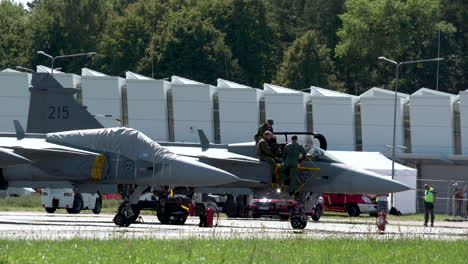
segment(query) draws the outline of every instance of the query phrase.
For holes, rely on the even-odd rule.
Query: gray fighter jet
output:
[[[294,134],[298,135],[311,136],[317,139],[320,147],[312,145],[306,148],[311,160],[304,160],[300,163],[298,171],[298,180],[299,186],[293,195],[284,192],[285,186],[280,183],[280,176],[281,164],[277,164],[274,170],[270,164],[257,160],[255,142],[224,145],[210,145],[202,130],[198,130],[201,144],[197,146],[189,146],[177,143],[161,143],[174,152],[184,156],[196,158],[201,162],[221,169],[242,177],[244,179],[252,180],[252,182],[240,182],[214,187],[196,187],[193,191],[203,193],[230,194],[253,194],[257,196],[277,197],[297,200],[301,206],[297,212],[293,212],[290,218],[292,227],[296,229],[304,229],[307,223],[306,211],[310,212],[310,207],[315,206],[315,202],[321,193],[394,193],[409,190],[409,187],[396,181],[366,170],[355,168],[349,164],[345,164],[325,151],[327,144],[325,137],[320,134],[293,132],[279,132],[275,133],[278,139],[284,135],[285,140],[279,144],[280,149],[284,148],[288,140],[288,135]],[[240,203],[240,207],[247,206],[244,199],[236,199],[235,203]],[[234,204],[229,204],[226,208],[232,208]],[[235,206],[234,210],[238,210],[239,206]]]
[[[125,199],[113,221],[120,226],[128,226],[134,216],[131,205],[137,203],[142,191],[150,186],[185,186],[189,187],[221,185],[239,181],[238,177],[230,173],[200,162],[193,158],[177,155],[136,130],[128,128],[103,128],[95,118],[82,106],[77,103],[73,96],[77,89],[63,88],[49,73],[33,73],[27,134],[18,121],[14,122],[16,133],[0,133],[0,188],[13,187],[52,188],[73,188],[82,192],[120,192]],[[65,131],[77,128],[85,130]],[[51,132],[55,133],[35,133],[33,132]],[[80,200],[75,202],[80,206]]]

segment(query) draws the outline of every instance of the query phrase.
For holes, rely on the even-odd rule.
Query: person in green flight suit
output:
[[[298,161],[301,154],[303,158],[307,158],[307,154],[305,150],[302,145],[298,144],[298,139],[296,135],[291,137],[292,142],[285,146],[283,153],[283,165],[281,171],[282,179],[284,183],[289,177],[289,190],[290,195],[294,195],[296,191],[297,187],[297,173]],[[289,175],[287,174],[289,170]]]
[[[258,142],[256,146],[257,154],[260,160],[263,161],[273,164],[276,162],[275,156],[274,154],[271,150],[269,144],[270,140],[273,138],[273,134],[269,131],[265,131],[263,136]]]
[[[269,118],[264,124],[260,125],[257,131],[257,132],[254,137],[255,138],[255,142],[258,143],[262,137],[263,137],[265,132],[268,131],[272,133],[273,133],[273,126],[274,122],[273,120]]]

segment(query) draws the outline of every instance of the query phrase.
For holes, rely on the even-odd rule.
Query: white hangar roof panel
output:
[[[393,128],[395,93],[392,91],[375,87],[360,95],[362,141],[364,151],[374,151],[387,152],[388,150],[384,145],[392,145],[393,141]],[[404,120],[404,116],[403,105],[408,102],[409,94],[397,93],[397,120],[396,141],[397,145],[404,145],[404,128],[403,124]]]
[[[329,144],[329,149],[336,150],[355,150],[355,104],[358,102],[359,98],[355,96],[322,88],[311,86],[311,100],[313,120],[313,127],[314,131],[324,134]]]
[[[221,79],[218,79],[217,82],[218,87],[217,90],[219,97],[220,102],[241,102],[245,103],[250,102],[258,103],[262,95],[262,90],[254,88],[233,82]]]
[[[259,123],[259,103],[262,94],[261,90],[244,85],[222,79],[218,79],[217,83],[218,85],[217,92],[218,90],[220,126],[221,143],[238,143],[252,140],[252,135],[255,133]]]
[[[395,94],[395,92],[393,91],[380,88],[376,87],[374,87],[361,94],[360,96],[361,100],[363,98],[394,98]],[[408,100],[410,96],[407,94],[399,92],[397,92],[397,97],[401,99],[404,99]]]
[[[14,96],[21,97],[25,97],[29,98],[30,95],[29,88],[31,85],[31,74],[23,72],[12,70],[7,70],[0,71],[0,92],[2,97]]]
[[[448,155],[453,154],[453,103],[457,100],[457,96],[447,93],[432,90],[425,88],[421,88],[410,96],[410,109],[412,152],[419,154],[435,154]]]
[[[121,92],[122,88],[125,84],[125,79],[117,76],[111,76],[92,70],[83,67],[82,72],[82,82],[83,98],[95,98],[121,100]]]
[[[136,73],[129,71],[127,71],[126,74],[126,79],[128,80],[132,79],[130,80],[154,80],[153,78],[149,77]]]
[[[97,77],[103,77],[110,76],[103,73],[93,70],[86,68],[82,68],[82,76]]]
[[[185,78],[177,76],[176,77],[175,75],[171,77],[171,82],[174,84],[187,84],[202,85],[206,85],[206,84],[192,80]]]
[[[298,131],[296,132],[306,131],[307,127],[307,104],[310,100],[310,95],[307,93],[271,84],[264,84],[265,112],[266,118],[272,118],[275,122],[275,131]]]
[[[20,72],[22,71],[18,71],[10,68],[7,68],[3,70],[0,72],[9,73],[15,73]]]
[[[167,103],[167,93],[170,88],[171,83],[164,80],[158,80],[135,73],[131,72],[126,72],[127,92],[128,118],[129,126],[144,133],[154,140],[168,141],[169,139]]]
[[[29,88],[31,84],[31,74],[10,69],[7,69],[0,72],[0,131],[14,131],[13,120],[18,120],[25,128],[27,124],[27,118],[29,110],[29,101],[30,95]]]
[[[218,78],[217,81],[217,87],[220,88],[241,88],[252,89],[252,87],[251,87],[237,83],[230,81]]]
[[[175,141],[190,142],[199,142],[197,129],[203,129],[209,140],[213,142],[214,138],[213,102],[213,97],[217,88],[213,86],[176,76],[172,76],[172,81],[171,85],[172,89],[173,113],[174,125],[174,137]]]
[[[111,76],[92,70],[83,67],[82,71],[82,75],[81,79],[82,83],[81,87],[82,91],[83,105],[87,106],[89,111],[94,115],[101,116],[111,116],[109,117],[102,117],[96,118],[106,127],[114,127],[120,124],[114,120],[118,119],[122,121],[122,89],[125,84],[125,79],[115,76]]]
[[[171,87],[171,83],[167,81],[163,80],[159,80],[137,74],[130,72],[126,72],[127,80],[126,79],[127,86],[127,96],[128,100],[152,100],[163,101],[167,100],[167,92]],[[164,103],[167,104],[167,102]]]

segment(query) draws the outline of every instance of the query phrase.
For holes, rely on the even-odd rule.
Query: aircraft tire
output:
[[[316,222],[319,221],[322,215],[322,207],[319,205],[317,205],[314,210],[314,212],[311,216],[312,220]]]
[[[131,222],[132,221],[128,218],[127,218],[122,214],[116,214],[113,220],[116,225],[122,227],[126,227],[130,226]]]
[[[54,213],[56,210],[56,208],[54,207],[46,207],[45,210],[47,213]]]
[[[96,200],[94,209],[92,210],[94,214],[100,214],[102,207],[102,200],[99,198],[96,199]]]
[[[307,225],[307,217],[304,217],[299,215],[295,215],[291,217],[291,225],[293,229],[304,229]]]
[[[83,207],[83,200],[81,194],[77,193],[79,194],[75,194],[75,197],[73,203],[73,207],[71,208],[67,208],[67,213],[72,214],[79,214],[81,211]]]

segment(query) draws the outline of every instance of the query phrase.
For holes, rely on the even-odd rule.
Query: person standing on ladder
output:
[[[430,212],[431,220],[431,227],[435,226],[434,225],[434,210],[435,194],[434,189],[429,186],[430,185],[425,184],[424,186],[425,192],[424,196],[422,197],[424,200],[424,226],[427,226],[429,218],[429,214]]]
[[[291,137],[292,142],[286,145],[283,152],[283,165],[281,169],[281,176],[284,183],[289,178],[289,194],[294,195],[296,191],[297,187],[297,172],[299,160],[301,153],[303,158],[307,158],[307,154],[305,150],[297,141],[298,139],[296,135]]]

